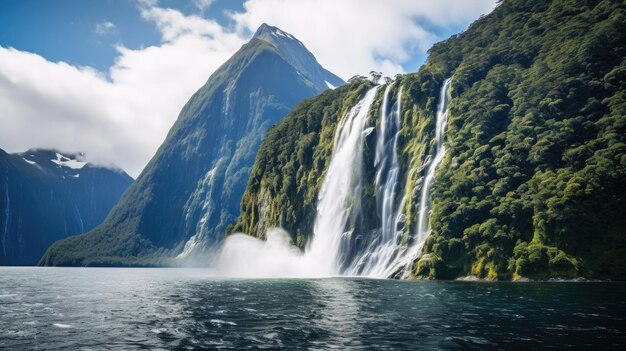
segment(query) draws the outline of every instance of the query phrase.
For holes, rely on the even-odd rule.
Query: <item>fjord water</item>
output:
[[[45,268],[0,268],[0,349],[58,350],[73,349],[183,349],[192,348],[253,349],[257,348],[312,349],[484,349],[592,347],[596,349],[616,349],[626,344],[626,283],[544,283],[408,281],[344,278],[312,279],[220,279],[201,269]]]

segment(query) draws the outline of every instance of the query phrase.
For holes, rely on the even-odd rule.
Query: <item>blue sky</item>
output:
[[[90,66],[106,73],[118,55],[114,45],[119,44],[132,49],[159,44],[161,37],[156,25],[141,18],[137,1],[131,0],[10,0],[1,0],[0,5],[0,45],[39,54],[51,61],[64,61],[75,65]],[[193,1],[177,0],[160,1],[161,6],[176,9],[187,15],[195,14],[214,19],[219,23],[226,26],[230,25],[232,21],[225,15],[225,11],[242,11],[243,1],[216,1],[202,12]],[[96,33],[96,26],[105,22],[113,23],[117,29],[105,35]]]
[[[115,164],[136,177],[160,145],[184,104],[215,70],[245,43],[262,22],[274,25],[299,38],[323,66],[344,79],[374,70],[390,75],[417,71],[432,44],[464,30],[481,15],[489,13],[495,6],[496,0],[209,0],[0,0],[0,142],[0,148],[10,152],[21,152],[33,147],[54,148],[70,152],[85,152],[89,161],[104,164]]]

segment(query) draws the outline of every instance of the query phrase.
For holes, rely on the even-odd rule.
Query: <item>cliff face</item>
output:
[[[414,277],[449,278],[471,274],[487,278],[570,276],[625,276],[626,267],[620,257],[626,254],[625,186],[626,172],[626,33],[625,5],[611,1],[503,1],[492,13],[475,22],[466,32],[433,46],[427,63],[416,73],[397,77],[391,86],[389,96],[395,96],[400,88],[401,124],[397,148],[400,173],[393,203],[402,208],[397,230],[403,232],[397,246],[409,245],[416,240],[418,215],[426,173],[435,153],[436,116],[444,79],[452,77],[443,158],[436,171],[430,196],[429,235],[411,265]],[[234,229],[262,237],[268,226],[282,226],[290,232],[295,243],[302,248],[312,235],[318,196],[327,169],[338,124],[371,83],[357,82],[303,103],[270,132],[262,144],[242,201],[242,213]],[[369,114],[368,127],[375,127],[365,138],[363,152],[363,184],[357,218],[348,229],[355,251],[381,234],[383,218],[377,206],[375,139],[381,131],[380,109],[386,89],[379,89]],[[347,253],[347,259],[363,253]]]

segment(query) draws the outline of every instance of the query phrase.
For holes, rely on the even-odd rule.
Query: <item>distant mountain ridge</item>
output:
[[[83,153],[66,153],[55,150],[39,149],[32,149],[22,153],[10,154],[0,150],[0,265],[35,265],[51,243],[57,240],[89,230],[100,223],[119,199],[132,180],[124,171],[95,165],[88,163]]]
[[[102,224],[87,234],[57,242],[48,251],[40,263],[46,265],[162,265],[177,264],[207,251],[222,238],[229,224],[234,224],[239,213],[240,202],[259,144],[268,129],[283,118],[298,103],[329,88],[343,84],[341,79],[321,67],[305,46],[291,35],[275,27],[262,25],[253,38],[216,71],[185,105],[163,144],[135,182]]]

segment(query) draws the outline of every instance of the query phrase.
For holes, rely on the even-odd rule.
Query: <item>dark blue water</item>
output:
[[[626,283],[505,283],[402,281],[353,279],[271,280],[229,280],[212,278],[205,270],[165,269],[120,269],[0,268],[0,349],[55,350],[82,349],[278,349],[458,349],[565,348],[622,349],[626,344]]]

